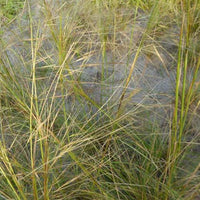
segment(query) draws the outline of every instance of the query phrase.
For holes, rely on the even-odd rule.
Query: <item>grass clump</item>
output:
[[[103,0],[63,1],[58,2],[52,1],[38,1],[36,8],[28,0],[23,11],[28,18],[23,27],[18,27],[20,23],[13,22],[11,31],[1,37],[0,67],[0,199],[28,199],[40,200],[63,199],[78,200],[95,199],[147,200],[151,199],[166,200],[195,200],[199,198],[199,158],[196,154],[199,150],[199,125],[194,119],[199,118],[199,68],[200,64],[198,44],[200,42],[198,25],[199,21],[199,4],[198,0],[188,1],[161,0],[151,1],[133,1]],[[175,78],[171,95],[164,90],[160,93],[154,91],[161,77],[168,80],[172,73]],[[171,36],[166,39],[168,32],[173,26],[175,30]],[[171,44],[167,42],[172,37]]]

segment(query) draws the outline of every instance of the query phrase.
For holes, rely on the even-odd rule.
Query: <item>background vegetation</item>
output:
[[[14,18],[18,13],[23,6],[23,2],[25,1],[21,0],[0,0],[0,15],[1,21],[7,22]]]

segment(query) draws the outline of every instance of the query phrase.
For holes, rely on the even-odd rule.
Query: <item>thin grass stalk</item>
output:
[[[187,69],[188,61],[188,50],[186,50],[184,63],[183,76],[182,92],[181,105],[180,123],[179,133],[178,138],[178,145],[177,150],[178,150],[177,154],[180,150],[181,144],[181,141],[184,129],[184,117],[186,113],[185,112],[185,100],[186,84]]]
[[[167,161],[165,170],[165,174],[163,180],[163,182],[164,184],[167,179],[168,185],[170,188],[171,186],[172,178],[174,170],[174,166],[176,158],[177,141],[178,123],[178,117],[179,111],[178,107],[179,103],[179,92],[181,77],[181,69],[183,53],[183,49],[182,51],[183,45],[184,35],[183,35],[185,19],[185,17],[183,14],[182,20],[182,24],[180,32],[179,42],[178,55],[177,67],[176,76],[176,82],[175,101],[175,106],[174,110],[172,127],[172,131],[169,138],[168,152],[167,155]],[[169,198],[166,195],[165,199]]]
[[[184,39],[183,33],[184,29],[185,17],[183,14],[182,23],[182,24],[180,32],[179,47],[178,52],[178,56],[176,76],[176,83],[175,100],[175,106],[173,118],[173,122],[172,126],[173,134],[172,139],[173,137],[172,145],[173,145],[177,138],[178,124],[178,116],[179,96],[179,91],[181,80],[181,68],[182,64],[183,50],[182,48]],[[172,149],[174,149],[173,147]]]
[[[129,46],[129,51],[127,57],[127,67],[128,65],[130,60],[132,47],[133,43],[134,35],[135,28],[135,24],[137,17],[139,6],[139,4],[141,0],[137,0],[136,5],[134,16],[133,21],[133,25],[131,30],[131,34]]]
[[[48,136],[48,130],[46,130],[47,135],[46,136],[44,140],[45,140],[44,143],[44,159],[43,164],[44,162],[44,182],[43,180],[44,184],[44,200],[49,200],[49,192],[48,187],[49,175],[48,170],[49,172],[49,166],[48,162],[49,158],[49,151]]]
[[[34,198],[34,200],[39,200],[38,193],[36,178],[35,166],[36,152],[36,148],[37,142],[36,144],[37,138],[37,133],[35,133],[35,141],[33,145],[33,141],[34,135],[33,136],[34,118],[33,120],[35,104],[36,102],[36,114],[38,109],[37,100],[37,95],[36,76],[36,66],[35,68],[36,62],[36,48],[34,48],[33,37],[33,23],[30,5],[28,1],[28,7],[30,22],[30,26],[31,32],[30,30],[31,38],[31,43],[32,61],[32,83],[31,96],[31,100],[30,119],[30,141],[29,139],[30,147],[31,159],[32,177],[32,183]],[[40,140],[41,153],[43,156],[43,149],[42,140]]]
[[[186,108],[185,107],[185,102],[186,94],[185,96],[186,88],[187,69],[188,63],[188,58],[189,48],[190,24],[190,0],[188,2],[185,10],[186,10],[187,19],[186,30],[186,50],[184,54],[185,58],[184,60],[183,75],[182,91],[181,106],[180,123],[180,128],[179,133],[177,153],[179,153],[181,146],[181,141],[185,125],[184,120],[187,116],[185,112]],[[189,103],[190,105],[190,102]]]

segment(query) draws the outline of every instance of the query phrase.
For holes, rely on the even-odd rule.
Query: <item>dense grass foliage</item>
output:
[[[196,200],[200,198],[200,159],[199,154],[200,146],[200,75],[199,71],[200,63],[200,0],[82,0],[38,1],[32,2],[28,0],[23,5],[18,1],[11,0],[5,1],[0,0],[0,15],[10,19],[16,16],[10,25],[1,24],[5,31],[1,36],[0,45],[0,199],[32,200],[117,200]],[[150,103],[134,102],[134,97],[142,92],[139,88],[134,89],[130,86],[135,80],[133,75],[138,64],[143,58],[160,72],[167,76],[173,73],[174,77],[172,98],[165,103],[158,99],[151,97],[157,103]],[[84,71],[91,73],[93,67],[100,69],[89,81]],[[119,75],[124,74],[123,79],[116,88],[115,73]],[[17,18],[18,9],[24,6],[22,14]],[[162,90],[163,96],[168,96],[167,92]],[[96,96],[96,90],[100,95]]]
[[[6,22],[8,22],[12,19],[19,13],[20,9],[22,9],[24,4],[24,0],[0,0],[0,20]]]

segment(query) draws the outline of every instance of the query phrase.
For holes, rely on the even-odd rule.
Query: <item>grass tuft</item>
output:
[[[0,1],[0,25],[2,29],[0,44],[0,178],[0,199],[47,200],[55,199],[86,200],[94,199],[101,200],[147,200],[151,199],[164,200],[194,200],[199,199],[200,183],[199,173],[200,165],[199,153],[200,85],[199,78],[200,56],[199,46],[200,42],[200,4],[198,0],[158,0],[154,1],[138,0],[107,0],[35,1]],[[4,23],[3,18],[7,19],[10,23]]]

